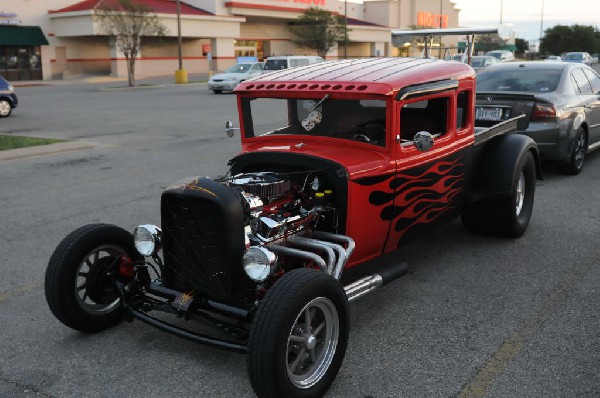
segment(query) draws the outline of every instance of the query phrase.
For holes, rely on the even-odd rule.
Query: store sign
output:
[[[448,28],[448,14],[437,14],[429,12],[419,11],[417,14],[417,25],[422,26],[438,28]]]
[[[22,23],[21,19],[16,18],[19,16],[15,13],[0,12],[0,25],[18,25]]]
[[[326,0],[279,0],[277,1],[288,3],[298,3],[307,5],[312,6],[325,6],[326,2]]]

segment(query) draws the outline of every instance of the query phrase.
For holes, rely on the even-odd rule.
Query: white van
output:
[[[284,69],[312,64],[321,62],[325,62],[323,58],[318,56],[273,56],[267,58],[265,64],[263,68],[263,73],[266,73],[272,71]]]

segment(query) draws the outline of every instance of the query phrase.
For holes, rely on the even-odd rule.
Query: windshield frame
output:
[[[268,140],[292,140],[313,141],[339,143],[367,145],[372,149],[388,151],[391,145],[391,106],[392,102],[391,97],[385,95],[367,94],[339,95],[342,93],[331,93],[325,92],[311,93],[303,92],[301,93],[283,93],[259,95],[240,95],[238,103],[240,111],[241,134],[242,142],[248,142]],[[259,99],[269,99],[287,101],[288,124],[291,118],[298,117],[294,110],[294,106],[298,106],[298,101],[312,101],[316,110],[322,111],[323,107],[330,108],[332,104],[341,101],[381,101],[381,107],[365,107],[365,109],[380,108],[384,118],[381,124],[384,128],[384,143],[368,143],[355,141],[342,136],[350,132],[340,132],[334,129],[323,134],[323,130],[319,133],[292,134],[282,133],[284,129],[291,127],[290,124],[261,135],[254,135],[254,128],[251,102]],[[349,112],[344,114],[350,115],[353,113]],[[381,118],[376,119],[381,122]]]

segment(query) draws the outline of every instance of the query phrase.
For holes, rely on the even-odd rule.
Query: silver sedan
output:
[[[592,69],[584,64],[543,62],[515,62],[493,65],[479,72],[477,76],[476,125],[480,127],[489,126],[503,120],[523,114],[518,126],[519,131],[535,140],[543,158],[559,165],[560,170],[567,174],[577,175],[583,169],[585,153],[600,147],[600,76]]]

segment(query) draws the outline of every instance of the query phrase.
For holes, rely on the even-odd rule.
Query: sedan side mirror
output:
[[[419,150],[425,152],[432,148],[434,143],[433,136],[429,132],[425,131],[420,131],[415,134],[413,141],[415,147]]]
[[[234,133],[235,130],[239,130],[239,128],[237,128],[233,127],[233,123],[231,121],[227,121],[225,125],[225,130],[228,137],[233,137]]]

